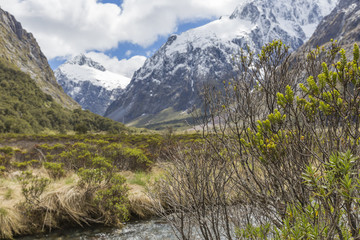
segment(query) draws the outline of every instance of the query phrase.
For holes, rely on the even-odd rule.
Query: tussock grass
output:
[[[82,226],[85,224],[89,225],[89,221],[93,222],[96,220],[91,219],[91,215],[96,212],[94,206],[90,204],[86,189],[82,189],[76,186],[72,185],[68,185],[53,191],[45,193],[42,199],[42,203],[41,208],[45,208],[47,210],[44,219],[44,226],[50,229],[57,228],[60,224],[65,222],[70,223],[75,223],[80,226]]]
[[[14,233],[15,234],[26,233],[26,227],[24,223],[23,218],[20,212],[14,208],[0,207],[0,238],[3,239],[7,239],[12,238]]]
[[[143,219],[147,219],[155,215],[155,213],[152,206],[154,205],[152,201],[149,197],[144,194],[140,194],[142,195],[135,196],[131,196],[129,199],[130,203],[129,210],[131,214],[131,216],[136,218]]]

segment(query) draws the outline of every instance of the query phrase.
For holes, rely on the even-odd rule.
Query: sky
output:
[[[53,69],[66,60],[81,53],[85,53],[99,61],[105,62],[115,70],[117,63],[119,67],[127,64],[132,64],[133,68],[141,64],[166,42],[167,38],[172,34],[178,34],[189,29],[203,25],[224,15],[230,15],[239,3],[246,0],[0,0],[0,7],[14,15],[26,30],[33,33]]]

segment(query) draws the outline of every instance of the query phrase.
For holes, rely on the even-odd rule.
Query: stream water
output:
[[[22,237],[16,239],[23,240],[31,240],[35,239],[40,240],[104,240],[175,240],[176,238],[171,228],[167,223],[163,221],[158,219],[153,219],[155,220],[141,221],[128,223],[121,229],[98,227],[83,229],[70,229],[59,231],[55,231],[49,234],[45,234],[39,235]]]

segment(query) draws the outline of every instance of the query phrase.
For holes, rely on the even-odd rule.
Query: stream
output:
[[[48,234],[35,235],[17,238],[15,239],[24,240],[31,240],[35,239],[40,240],[97,240],[175,240],[176,238],[170,226],[166,222],[159,219],[152,219],[154,220],[132,222],[128,223],[121,229],[98,227],[82,229],[77,228],[64,230],[58,230]]]

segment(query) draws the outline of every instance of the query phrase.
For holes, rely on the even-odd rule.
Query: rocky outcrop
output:
[[[42,91],[52,96],[55,101],[64,106],[71,109],[79,107],[79,106],[75,101],[65,94],[63,90],[56,80],[52,70],[49,65],[47,59],[41,50],[33,35],[22,28],[22,25],[10,14],[0,8],[0,59],[2,59],[6,62],[17,66],[22,71],[29,74],[35,81]]]
[[[324,46],[328,45],[331,39],[337,40],[340,46],[346,50],[351,53],[352,47],[355,42],[360,43],[360,2],[357,0],[341,0],[336,8],[327,16],[322,20],[316,29],[314,33],[307,43],[299,49],[299,53],[303,50],[315,48],[318,46]]]

